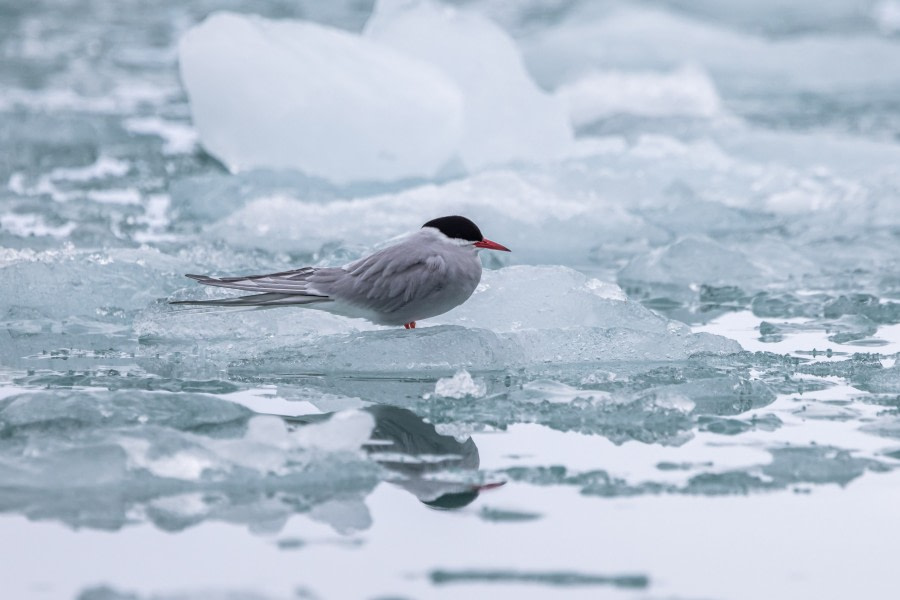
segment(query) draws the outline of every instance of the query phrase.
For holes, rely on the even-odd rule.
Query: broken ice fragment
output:
[[[454,376],[447,378],[442,378],[436,381],[434,395],[447,398],[455,398],[472,397],[476,398],[483,397],[486,393],[486,386],[484,382],[474,380],[471,375],[464,369],[457,372]]]

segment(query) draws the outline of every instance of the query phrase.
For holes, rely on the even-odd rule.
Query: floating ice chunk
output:
[[[696,414],[709,415],[734,415],[771,404],[775,399],[775,395],[767,385],[759,381],[754,381],[735,376],[705,378],[652,388],[639,395],[646,397],[652,397],[656,399],[675,398],[686,398],[691,404],[690,410]]]
[[[130,312],[144,307],[155,299],[164,296],[166,289],[172,287],[183,265],[179,261],[154,249],[116,249],[94,253],[65,248],[63,250],[42,252],[31,256],[22,255],[7,264],[0,264],[0,289],[9,290],[0,295],[0,318],[13,309],[22,308],[45,317],[53,317],[65,320],[77,315],[108,322],[125,322]]]
[[[324,337],[301,346],[287,346],[264,352],[257,358],[240,361],[229,368],[229,372],[237,374],[248,372],[266,373],[283,369],[287,372],[323,373],[355,371],[361,373],[406,372],[410,371],[453,372],[462,368],[471,370],[502,369],[509,364],[520,364],[523,359],[514,348],[509,348],[497,334],[485,330],[446,326],[439,326],[412,330],[394,329]]]
[[[693,66],[684,66],[676,70],[665,73],[647,72],[603,71],[595,70],[572,83],[561,86],[557,91],[557,96],[566,104],[571,121],[576,126],[584,126],[601,118],[621,114],[632,114],[651,117],[676,116],[713,117],[721,112],[721,101],[712,80],[701,68]]]
[[[40,237],[47,236],[59,239],[67,238],[76,229],[77,223],[69,222],[56,226],[50,225],[41,215],[8,213],[0,216],[0,231],[5,231],[20,237],[36,236]]]
[[[566,330],[524,331],[505,335],[525,357],[526,365],[549,364],[555,363],[568,364],[600,363],[626,361],[662,361],[683,360],[696,353],[708,353],[727,354],[741,351],[741,347],[736,341],[716,335],[700,334],[691,334],[686,326],[670,322],[670,330],[666,333],[642,331],[625,328],[581,328]]]
[[[197,138],[197,132],[187,124],[164,120],[157,117],[135,117],[124,120],[124,126],[127,131],[138,134],[159,136],[165,142],[162,149],[164,154],[172,155],[190,153],[196,148]]]
[[[567,267],[553,266],[510,266],[502,269],[484,272],[481,283],[468,301],[445,315],[434,318],[435,322],[483,328],[498,332],[532,329],[549,329],[583,327],[624,327],[642,330],[662,332],[666,331],[668,321],[635,302],[627,302],[621,289],[616,285],[589,278]]]
[[[202,341],[207,358],[212,358],[217,352],[250,354],[256,351],[331,335],[383,329],[364,320],[346,318],[322,311],[295,307],[262,311],[215,307],[189,307],[173,306],[160,299],[138,314],[133,322],[133,330],[149,349],[148,355],[156,355],[155,345],[173,344],[176,349],[184,349],[184,342],[192,344]],[[213,288],[200,288],[200,292],[191,296],[204,298],[221,297],[229,295]]]
[[[79,182],[84,182],[112,177],[120,177],[126,174],[130,169],[129,163],[112,157],[104,156],[100,156],[94,163],[86,167],[70,168],[57,168],[51,171],[49,176],[51,180],[61,180]]]
[[[486,386],[484,382],[474,380],[469,372],[463,369],[459,371],[451,377],[447,378],[441,378],[436,382],[434,394],[440,397],[460,399],[458,398],[471,397],[478,398],[483,397],[486,393]]]
[[[513,394],[516,400],[528,402],[546,402],[560,404],[569,404],[576,400],[580,399],[594,403],[614,402],[611,394],[607,391],[595,390],[583,390],[552,380],[539,379],[523,384],[521,392]]]
[[[773,227],[777,222],[771,214],[726,205],[720,201],[709,201],[693,187],[677,179],[665,188],[663,202],[655,202],[637,209],[642,216],[659,227],[678,236],[695,235],[699,230],[709,234],[721,235],[733,232],[756,232]]]
[[[340,182],[432,176],[457,153],[462,123],[462,99],[456,85],[435,68],[419,60],[342,31],[305,22],[275,21],[229,13],[216,13],[188,32],[178,45],[181,75],[189,96],[193,118],[202,145],[234,171],[256,168],[292,168]]]
[[[142,196],[138,189],[132,188],[126,188],[122,189],[89,190],[86,195],[92,200],[99,203],[108,204],[133,205],[140,205],[142,200]]]
[[[880,324],[891,323],[900,323],[900,303],[880,300],[871,294],[852,294],[839,296],[835,299],[825,298],[829,301],[824,303],[823,313],[826,318],[836,318],[845,315],[859,315],[867,317],[873,321]]]
[[[686,238],[667,246],[635,258],[618,273],[619,284],[628,289],[659,288],[676,295],[682,295],[689,290],[698,288],[702,284],[713,286],[740,286],[760,278],[763,272],[742,253],[725,247],[709,239]]]
[[[573,135],[561,102],[538,89],[526,70],[514,41],[496,24],[476,13],[444,6],[430,0],[380,0],[364,31],[365,36],[409,55],[432,63],[452,78],[464,93],[465,105],[461,157],[466,166],[472,169],[515,161],[539,161],[557,159],[567,155],[572,145]]]
[[[810,298],[801,298],[790,293],[778,294],[763,292],[753,297],[751,305],[752,312],[755,316],[772,318],[773,317],[789,318],[800,317],[815,317],[821,314],[823,302],[829,297],[822,295],[817,295]]]
[[[228,364],[232,375],[267,373],[284,369],[290,373],[359,372],[406,372],[413,369],[451,374],[459,370],[504,370],[511,367],[557,362],[582,364],[589,361],[678,360],[697,352],[736,352],[741,346],[724,338],[691,335],[685,324],[667,319],[626,298],[617,286],[604,283],[562,266],[518,266],[485,271],[481,286],[469,301],[443,316],[423,322],[419,330],[388,329],[310,309],[289,309],[268,311],[180,310],[158,302],[135,320],[134,329],[141,338],[142,367],[170,378],[186,369],[194,375],[204,361],[219,365]],[[166,345],[184,351],[183,340],[191,341],[191,352],[199,352],[192,361],[166,355]],[[223,295],[218,289],[206,293]],[[193,346],[200,339],[203,346]]]
[[[872,392],[881,393],[900,393],[900,364],[866,375],[862,378],[864,389]]]
[[[461,369],[469,371],[502,371],[512,368],[538,367],[549,364],[580,364],[630,361],[662,361],[683,360],[696,353],[728,354],[741,351],[740,345],[731,339],[709,334],[692,334],[684,324],[672,326],[668,332],[652,332],[621,328],[583,328],[536,330],[501,333],[450,326],[427,327],[414,330],[391,330],[367,332],[346,336],[329,336],[302,346],[288,346],[261,353],[258,357],[243,360],[228,367],[232,376],[279,374],[340,373],[407,373],[411,371],[434,374],[452,373]]]

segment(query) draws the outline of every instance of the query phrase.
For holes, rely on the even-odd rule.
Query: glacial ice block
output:
[[[476,13],[450,8],[429,0],[380,0],[364,31],[365,37],[437,66],[453,80],[463,92],[465,103],[461,157],[467,168],[476,170],[487,166],[518,161],[541,161],[561,158],[568,153],[573,142],[573,134],[562,102],[539,89],[527,72],[515,42],[495,23]]]
[[[225,163],[232,172],[257,168],[296,169],[341,183],[364,180],[385,180],[432,176],[455,156],[460,139],[462,120],[462,96],[452,81],[431,65],[368,40],[334,29],[300,21],[275,21],[230,13],[216,13],[188,32],[179,43],[180,74],[189,97],[193,119],[204,148]]]
[[[155,298],[165,295],[165,290],[181,280],[179,261],[152,248],[119,249],[91,252],[66,247],[61,250],[53,250],[37,253],[21,252],[4,262],[0,262],[0,289],[5,290],[0,296],[0,319],[21,322],[49,318],[58,320],[64,325],[76,318],[85,318],[95,321],[119,323],[127,322],[131,312],[144,307]]]
[[[740,252],[725,247],[709,239],[689,237],[635,258],[619,272],[618,282],[627,289],[645,289],[650,288],[679,297],[704,284],[712,286],[742,286],[759,280],[763,274],[761,269]]]
[[[557,96],[566,104],[572,123],[577,126],[587,125],[600,119],[622,114],[629,114],[653,117],[666,117],[675,116],[709,118],[716,116],[721,113],[721,102],[713,81],[701,68],[690,64],[669,72],[642,71],[636,72],[612,70],[593,70],[571,83],[561,86],[557,91]]]
[[[738,342],[719,336],[702,333],[692,334],[683,326],[673,325],[671,331],[658,333],[622,328],[583,327],[570,329],[534,330],[504,333],[450,326],[428,327],[409,331],[401,330],[371,331],[348,335],[327,336],[308,344],[278,348],[228,366],[231,376],[279,376],[330,373],[396,374],[414,372],[418,374],[451,374],[460,369],[472,371],[501,371],[518,368],[539,368],[546,365],[578,365],[615,362],[683,360],[696,353],[730,354],[742,350]]]
[[[433,318],[431,322],[477,327],[499,332],[572,328],[577,327],[624,327],[643,331],[666,332],[670,322],[636,302],[628,301],[620,288],[614,284],[590,278],[575,270],[560,266],[522,266],[484,271],[480,285],[468,301],[446,314]]]
[[[136,319],[135,330],[142,339],[143,368],[170,377],[177,373],[196,371],[204,360],[227,369],[234,376],[357,372],[368,373],[405,373],[411,370],[449,376],[460,369],[475,371],[499,371],[553,364],[584,364],[599,362],[683,360],[695,353],[733,353],[742,350],[737,342],[716,335],[692,334],[686,324],[667,319],[626,298],[619,287],[559,266],[515,266],[486,271],[477,292],[465,303],[446,314],[423,322],[417,330],[378,327],[357,319],[348,319],[311,309],[282,309],[263,312],[181,311],[167,304],[155,304]],[[164,346],[187,339],[200,343],[203,355],[187,360],[168,355]]]

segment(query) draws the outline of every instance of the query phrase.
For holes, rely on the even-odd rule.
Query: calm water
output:
[[[894,598],[893,561],[900,547],[900,363],[900,5],[896,2],[759,3],[669,2],[458,2],[460,9],[488,16],[509,33],[535,82],[566,105],[577,138],[565,158],[468,170],[456,163],[432,179],[341,184],[291,171],[258,170],[231,174],[201,147],[177,67],[179,37],[215,9],[311,20],[359,33],[372,8],[367,2],[0,1],[0,564],[2,598],[25,600],[545,597],[626,598]],[[407,332],[312,311],[182,309],[166,300],[207,297],[183,273],[235,274],[344,263],[438,215],[465,213],[513,254],[486,257],[483,283],[466,305]]]

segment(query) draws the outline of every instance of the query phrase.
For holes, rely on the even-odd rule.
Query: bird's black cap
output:
[[[477,242],[483,241],[484,237],[477,225],[467,218],[460,216],[448,216],[434,219],[424,224],[423,227],[431,227],[437,229],[449,238]]]

